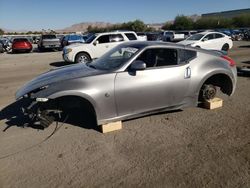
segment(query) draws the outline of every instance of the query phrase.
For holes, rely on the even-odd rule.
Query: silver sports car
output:
[[[50,123],[50,117],[59,114],[65,110],[81,109],[82,115],[87,111],[94,115],[97,125],[103,124],[115,121],[128,119],[154,113],[171,110],[181,109],[185,107],[196,106],[201,101],[208,100],[214,98],[218,89],[228,95],[232,95],[235,89],[237,76],[235,63],[233,60],[219,52],[206,50],[175,44],[159,42],[129,42],[120,45],[107,53],[100,58],[90,63],[71,65],[52,70],[37,77],[29,82],[16,92],[16,100],[23,98],[30,101],[30,105],[25,108],[23,112],[33,119],[41,123],[42,126],[47,127]]]

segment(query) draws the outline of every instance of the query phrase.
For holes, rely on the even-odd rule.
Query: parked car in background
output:
[[[64,47],[74,43],[84,43],[86,38],[84,39],[85,38],[81,35],[77,34],[69,34],[71,35],[67,35],[62,38],[61,42],[61,46]]]
[[[4,51],[9,53],[10,51],[11,53],[12,47],[12,41],[8,38],[4,38],[6,37],[0,39],[0,40],[3,46],[3,49]]]
[[[74,44],[67,46],[64,47],[63,52],[63,57],[64,61],[68,62],[85,63],[97,58],[98,58],[108,51],[120,44],[126,41],[137,40],[137,36],[135,32],[131,31],[117,31],[113,32],[101,33],[94,34],[88,38],[85,42],[86,43],[78,44]]]
[[[31,52],[33,48],[32,45],[32,43],[26,38],[14,38],[12,42],[12,53],[21,52]]]
[[[148,42],[149,41],[160,41],[162,38],[162,34],[161,36],[160,32],[147,32],[146,34]]]
[[[55,49],[59,50],[61,49],[61,45],[59,37],[58,39],[55,34],[43,34],[43,36],[42,34],[38,43],[38,50],[40,51],[44,51],[46,49]]]
[[[162,34],[162,39],[163,41],[172,42],[177,42],[185,39],[185,34],[176,32],[177,31],[164,31]]]
[[[136,35],[137,33],[137,37],[139,41],[147,41],[147,35],[143,32],[137,32]]]
[[[174,33],[179,34],[184,34],[184,39],[185,39],[197,33],[197,31],[178,31]]]
[[[224,93],[231,96],[235,91],[237,76],[236,66],[234,61],[218,52],[211,51],[174,44],[159,42],[135,42],[123,43],[110,51],[100,58],[90,63],[73,65],[50,71],[37,77],[18,90],[16,94],[17,100],[25,96],[30,105],[23,110],[30,118],[35,119],[46,128],[49,124],[53,114],[64,112],[64,110],[82,112],[82,116],[91,117],[95,118],[97,125],[100,125],[112,122],[164,111],[181,109],[186,107],[197,106],[199,102],[207,101],[215,97],[219,89]]]
[[[179,44],[189,45],[190,46],[195,47],[212,50],[220,50],[227,51],[232,48],[233,44],[233,43],[230,37],[222,33],[216,32],[203,32],[201,33],[195,34],[183,41],[180,41]]]
[[[4,45],[3,41],[0,40],[0,53],[3,53],[4,51]]]

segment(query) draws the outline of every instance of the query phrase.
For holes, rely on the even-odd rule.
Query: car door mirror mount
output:
[[[98,43],[99,45],[99,41],[97,39],[96,42],[95,40],[93,44],[96,46]]]
[[[130,69],[134,71],[141,70],[145,70],[146,68],[146,63],[143,61],[139,60],[135,60],[134,63],[133,61],[130,67]]]

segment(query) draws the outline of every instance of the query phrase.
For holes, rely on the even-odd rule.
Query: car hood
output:
[[[195,43],[196,42],[198,41],[187,40],[183,40],[183,41],[178,42],[178,44],[189,45],[191,45]]]
[[[47,86],[54,83],[76,78],[83,77],[96,75],[104,73],[104,71],[98,70],[91,68],[84,64],[79,64],[75,65],[72,65],[66,66],[62,68],[52,69],[54,70],[49,71],[38,76],[26,84],[16,92],[16,99],[18,99],[29,93],[34,90]]]

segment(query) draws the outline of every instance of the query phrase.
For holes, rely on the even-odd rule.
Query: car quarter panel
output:
[[[233,70],[236,68],[231,68],[228,63],[221,58],[221,57],[208,54],[199,52],[197,54],[197,58],[191,62],[190,63],[192,74],[191,80],[192,84],[190,84],[189,91],[190,92],[194,91],[194,96],[198,99],[199,92],[202,86],[208,78],[212,77],[214,75],[218,74],[222,74],[226,75],[231,79],[233,86],[234,86],[233,91],[235,90],[236,80],[236,78]]]

